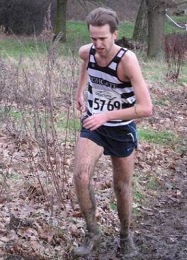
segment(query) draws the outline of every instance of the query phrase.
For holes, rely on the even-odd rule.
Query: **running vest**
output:
[[[122,47],[116,55],[106,67],[102,67],[97,64],[95,57],[95,53],[96,51],[94,46],[92,46],[90,51],[88,67],[87,68],[89,77],[88,86],[88,99],[87,106],[88,110],[87,112],[88,116],[95,114],[101,113],[118,109],[123,109],[131,107],[135,104],[136,100],[132,86],[130,81],[126,82],[120,81],[117,74],[117,67],[123,56],[126,52],[128,50]],[[111,120],[113,121],[108,121],[103,125],[108,126],[120,126],[129,124],[132,120],[127,121],[123,120]]]

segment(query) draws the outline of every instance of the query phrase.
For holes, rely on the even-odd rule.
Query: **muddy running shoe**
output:
[[[96,249],[96,248],[99,244],[101,236],[101,234],[99,233],[90,233],[88,232],[85,237],[84,241],[83,241],[82,245],[74,250],[74,255],[77,256],[88,256],[92,251],[92,250]]]
[[[132,233],[128,233],[130,234],[127,236],[123,236],[125,235],[120,234],[120,254],[124,257],[133,257],[138,255],[138,251],[134,243]]]

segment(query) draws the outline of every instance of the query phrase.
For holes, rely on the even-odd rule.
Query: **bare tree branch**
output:
[[[88,7],[87,3],[92,3],[96,5],[96,6],[100,6],[98,5],[102,3],[101,2],[100,0],[94,0],[96,1],[92,0],[77,0],[83,9],[87,12],[88,12]]]
[[[177,6],[184,4],[187,4],[187,1],[182,1],[184,2],[176,3],[176,7]]]
[[[175,8],[183,4],[186,4],[187,2],[186,0],[181,2],[176,1],[172,0],[173,1],[169,0],[165,0],[161,3],[163,4],[168,8]]]

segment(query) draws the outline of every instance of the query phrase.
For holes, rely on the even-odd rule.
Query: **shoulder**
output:
[[[127,77],[128,79],[132,79],[130,78],[135,77],[141,74],[141,69],[139,63],[139,62],[136,55],[133,51],[129,50],[127,50],[125,54],[122,58],[120,64],[119,73],[122,79],[124,76]]]
[[[138,61],[137,58],[136,54],[132,51],[128,49],[127,49],[124,56],[123,55],[122,62],[124,63],[136,61],[137,62]]]
[[[140,67],[139,62],[136,55],[133,51],[129,50],[127,50],[121,61],[122,65],[122,67],[126,70],[132,70],[134,71]]]
[[[87,60],[88,59],[91,47],[93,44],[91,43],[89,44],[88,44],[81,46],[78,52],[80,58],[84,60]]]

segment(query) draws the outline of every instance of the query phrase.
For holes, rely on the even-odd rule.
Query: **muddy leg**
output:
[[[81,256],[88,255],[94,247],[100,236],[95,214],[96,209],[96,205],[95,198],[93,190],[91,186],[91,178],[93,174],[96,163],[103,152],[103,148],[99,146],[90,140],[85,138],[80,138],[77,144],[75,153],[74,172],[74,179],[76,191],[77,196],[81,211],[85,220],[88,233],[88,235],[85,241],[82,246],[75,250],[75,255]]]
[[[132,208],[132,176],[134,168],[134,151],[130,156],[121,158],[116,158],[112,157],[113,170],[114,188],[116,194],[117,200],[117,204],[118,214],[120,222],[120,242],[121,250],[124,256],[129,256],[136,255],[137,253],[133,242],[132,235],[130,231],[131,214]]]

